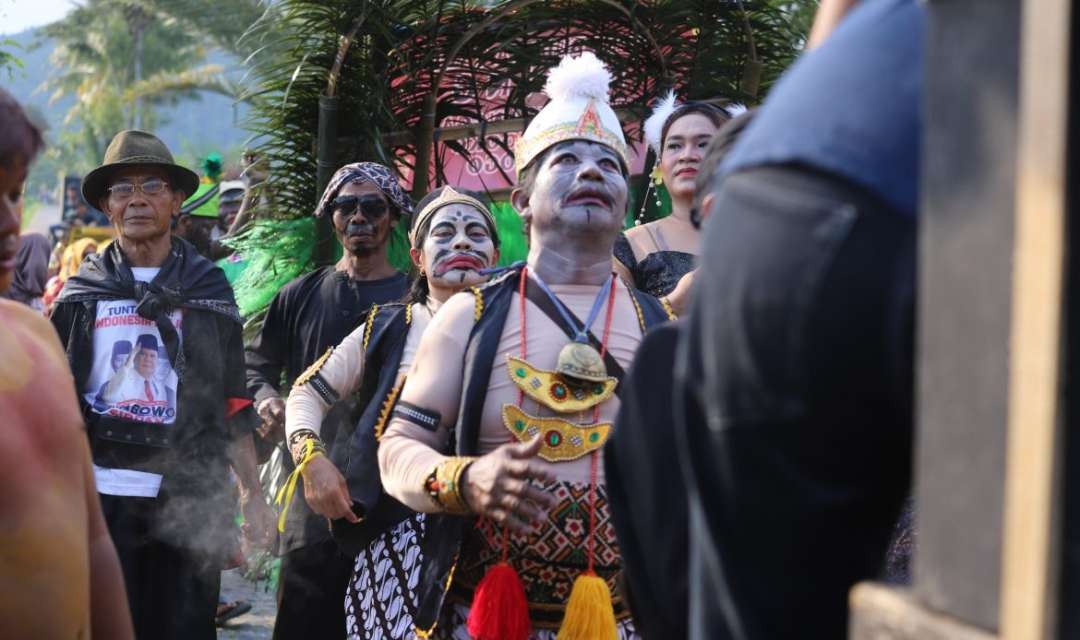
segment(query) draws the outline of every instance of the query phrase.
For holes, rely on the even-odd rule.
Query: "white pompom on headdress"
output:
[[[557,66],[549,69],[544,91],[552,100],[564,100],[576,97],[589,98],[601,101],[606,104],[609,102],[609,90],[611,75],[605,66],[592,52],[586,51],[575,58],[570,56],[564,57]]]
[[[675,90],[671,90],[666,96],[658,101],[654,107],[652,113],[646,120],[643,126],[646,140],[658,158],[661,154],[662,134],[664,125],[677,107]]]
[[[518,173],[545,150],[555,144],[569,140],[585,140],[604,144],[616,151],[627,169],[630,165],[628,152],[619,119],[609,104],[609,88],[612,78],[610,71],[592,52],[586,51],[577,56],[565,56],[556,67],[549,69],[544,91],[551,99],[533,119],[515,145],[515,162]]]

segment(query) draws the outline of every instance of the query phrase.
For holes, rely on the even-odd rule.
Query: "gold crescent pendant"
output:
[[[618,383],[617,378],[606,376],[596,381],[570,378],[560,372],[538,369],[525,360],[508,355],[507,367],[510,378],[527,396],[553,411],[561,413],[575,413],[589,409],[607,400],[613,395]]]
[[[539,435],[544,441],[538,456],[549,462],[562,462],[578,459],[602,447],[610,435],[612,428],[612,423],[598,423],[587,425],[578,425],[556,417],[538,417],[529,415],[515,405],[508,404],[503,407],[503,418],[505,427],[521,442],[527,442]]]

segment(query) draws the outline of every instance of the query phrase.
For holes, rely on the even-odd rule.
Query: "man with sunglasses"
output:
[[[403,298],[408,288],[408,279],[389,264],[386,245],[399,220],[412,214],[412,203],[390,169],[380,164],[364,162],[345,165],[333,175],[313,215],[329,217],[344,252],[337,264],[316,270],[285,285],[271,302],[261,332],[247,349],[248,385],[263,423],[260,432],[264,439],[279,445],[284,439],[285,403],[280,394],[283,375],[288,387],[307,369],[323,358],[365,319],[370,307]],[[354,559],[341,554],[330,536],[326,519],[312,512],[304,500],[301,486],[287,512],[279,544],[282,561],[274,639],[344,637],[345,624],[342,600]],[[332,446],[340,421],[350,412],[343,402],[322,424],[323,440]],[[304,466],[302,481],[319,484],[328,480],[318,477],[319,467]],[[287,467],[300,460],[286,456]]]
[[[171,223],[185,197],[197,184],[196,174],[176,164],[164,143],[150,133],[124,130],[111,141],[101,166],[86,175],[81,187],[84,197],[107,214],[119,236],[104,253],[89,257],[65,285],[50,316],[64,346],[87,425],[95,481],[105,519],[119,555],[137,638],[214,639],[216,635],[214,620],[221,567],[236,553],[235,498],[231,490],[230,465],[238,478],[249,543],[268,545],[274,518],[260,491],[252,438],[257,421],[244,381],[242,327],[232,292],[221,270],[172,234]],[[117,344],[135,345],[119,369],[112,367]]]

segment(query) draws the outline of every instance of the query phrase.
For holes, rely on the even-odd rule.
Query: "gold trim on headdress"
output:
[[[413,221],[408,234],[411,245],[415,246],[415,235],[418,229],[441,208],[454,204],[463,204],[476,208],[485,218],[492,230],[496,227],[494,217],[486,206],[477,199],[471,196],[457,192],[451,186],[446,186],[437,198],[433,200],[414,216]]]
[[[586,118],[590,111],[586,109],[578,123],[565,123],[552,127],[529,138],[523,136],[518,139],[515,145],[515,155],[517,168],[519,172],[541,153],[548,148],[561,142],[572,140],[585,140],[599,143],[611,147],[619,156],[626,167],[630,166],[628,150],[624,140],[601,126],[590,125]],[[594,108],[590,102],[590,110]]]

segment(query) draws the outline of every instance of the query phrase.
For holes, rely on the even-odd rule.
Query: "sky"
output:
[[[0,36],[17,33],[32,27],[40,26],[54,21],[64,16],[76,3],[72,0],[0,0]]]

